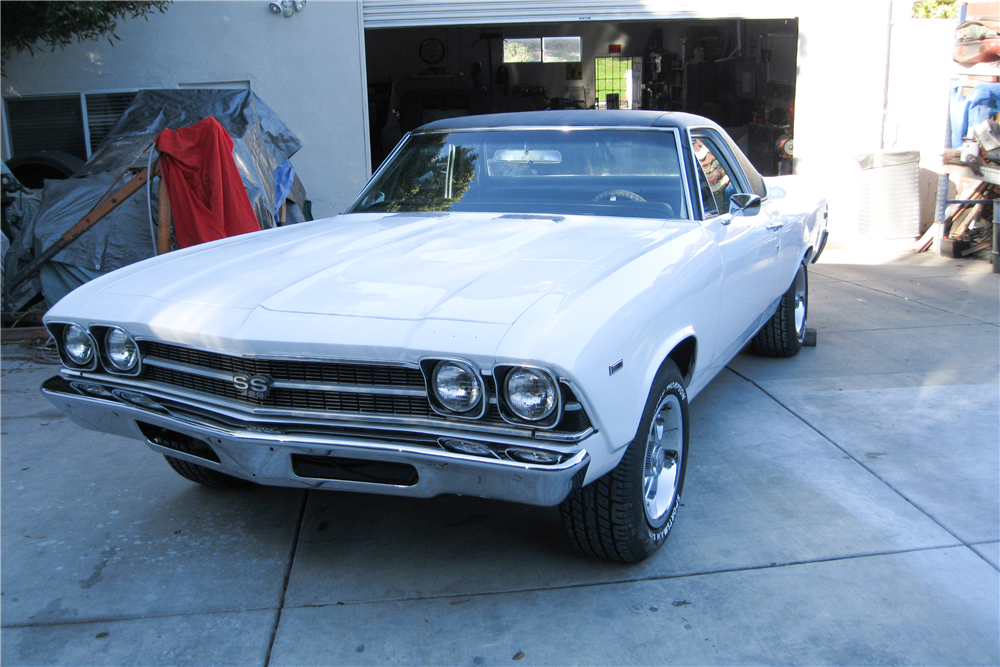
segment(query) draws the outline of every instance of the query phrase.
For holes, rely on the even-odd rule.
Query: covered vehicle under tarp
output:
[[[158,157],[154,142],[163,130],[189,127],[208,117],[215,118],[232,138],[234,160],[260,229],[302,221],[305,192],[288,160],[301,146],[300,140],[251,90],[148,90],[140,92],[78,174],[66,180],[46,182],[37,216],[23,225],[5,257],[5,275],[10,278],[86,216],[94,206],[129,179],[130,174],[115,182],[126,170],[148,166]],[[5,285],[5,309],[16,311],[37,300],[39,285],[46,302],[53,304],[73,288],[94,277],[156,254],[156,222],[158,214],[157,178],[147,185],[42,266],[39,280],[25,280],[19,285]],[[286,199],[285,224],[279,218]]]

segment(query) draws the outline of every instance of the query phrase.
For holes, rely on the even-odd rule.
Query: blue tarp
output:
[[[951,115],[951,148],[960,148],[970,128],[997,114],[1000,109],[1000,84],[994,83],[979,83],[967,96],[962,96],[958,83],[952,87],[950,111]]]

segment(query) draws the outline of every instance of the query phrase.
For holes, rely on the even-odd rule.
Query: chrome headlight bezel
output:
[[[502,400],[499,402],[502,416],[510,422],[535,426],[541,428],[552,427],[560,421],[563,408],[563,399],[559,381],[555,374],[548,369],[529,365],[507,365],[495,367],[494,374]],[[544,388],[544,392],[540,393],[541,400],[535,401],[546,405],[540,412],[534,413],[524,408],[524,401],[516,396],[512,396],[512,392],[523,392],[523,388],[512,387],[512,383],[526,377],[533,379]]]
[[[104,329],[101,338],[102,363],[107,371],[114,374],[129,375],[137,375],[141,369],[141,356],[138,344],[134,337],[121,327],[117,326],[109,326]],[[125,361],[119,361],[124,348]],[[115,349],[120,345],[123,349]],[[132,352],[127,352],[130,347]],[[112,339],[117,336],[117,340]]]
[[[56,323],[49,328],[57,342],[57,346],[62,363],[68,368],[78,370],[95,370],[97,365],[98,346],[90,331],[85,327],[76,323]],[[75,355],[70,351],[78,345],[84,345],[87,354],[81,355]],[[73,335],[73,340],[69,339]]]
[[[424,375],[428,399],[433,410],[439,414],[467,419],[479,419],[485,414],[489,400],[485,383],[481,373],[471,362],[461,359],[445,358],[423,359],[420,365]],[[472,394],[467,402],[463,402],[442,389],[449,383],[460,382],[463,377],[468,384],[468,390]]]

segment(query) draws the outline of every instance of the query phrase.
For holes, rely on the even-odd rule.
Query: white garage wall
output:
[[[907,14],[893,18],[892,47],[886,129],[887,148],[902,150],[919,150],[921,155],[921,217],[922,229],[929,227],[934,218],[938,177],[941,171],[949,93],[951,81],[962,68],[951,59],[950,53],[954,43],[953,34],[958,22],[954,20],[913,19]]]
[[[889,8],[891,3],[880,0],[868,1],[847,0],[837,3],[802,3],[799,26],[800,31],[795,116],[795,172],[820,182],[830,202],[830,227],[834,234],[853,234],[856,230],[856,195],[858,176],[855,159],[858,154],[877,151],[881,148],[882,114],[885,87]]]
[[[796,172],[821,181],[831,201],[830,226],[844,238],[856,234],[856,195],[859,176],[854,157],[883,149],[920,150],[922,161],[922,217],[925,227],[932,219],[937,174],[940,170],[948,95],[948,82],[955,67],[951,60],[952,33],[958,21],[910,18],[912,2],[849,0],[835,4],[801,3],[795,132]]]
[[[272,14],[264,0],[241,2],[205,2],[178,0],[163,13],[120,22],[116,31],[122,40],[112,46],[105,40],[75,44],[54,52],[18,53],[4,67],[3,96],[139,88],[176,88],[183,84],[249,81],[251,87],[303,141],[303,148],[291,159],[313,203],[314,217],[335,215],[351,203],[367,179],[370,161],[360,5],[352,0],[325,2],[310,0],[303,11],[289,18]]]

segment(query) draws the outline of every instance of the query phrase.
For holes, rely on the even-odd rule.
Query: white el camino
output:
[[[683,487],[688,451],[688,404],[746,344],[771,357],[797,354],[806,333],[807,265],[816,261],[826,240],[826,202],[795,193],[796,177],[762,178],[722,129],[703,117],[672,113],[586,110],[502,114],[437,121],[408,134],[346,213],[333,218],[239,236],[163,255],[113,272],[76,289],[49,311],[44,322],[57,342],[64,368],[41,387],[46,396],[80,426],[143,441],[188,480],[218,487],[258,484],[421,497],[455,494],[561,507],[566,535],[587,554],[624,561],[642,561],[663,543],[675,519]]]

